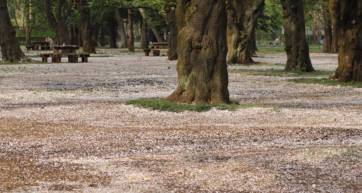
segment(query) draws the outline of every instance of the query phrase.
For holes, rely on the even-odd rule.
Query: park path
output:
[[[251,70],[282,69],[281,65],[230,66],[229,81],[230,98],[243,104],[250,104],[251,108],[244,108],[233,111],[212,110],[200,113],[192,112],[177,113],[153,111],[123,104],[127,100],[146,97],[167,97],[177,85],[176,62],[168,62],[165,57],[143,57],[140,52],[132,55],[125,54],[92,56],[89,63],[67,64],[46,64],[0,65],[0,174],[0,192],[52,192],[63,191],[86,192],[261,192],[274,192],[357,192],[361,186],[362,124],[362,88],[299,84],[285,81],[293,77],[257,76],[233,73],[232,70],[245,69]],[[335,55],[311,54],[316,70],[332,71],[337,67]],[[259,56],[255,61],[277,64],[285,62],[285,56],[281,54]]]

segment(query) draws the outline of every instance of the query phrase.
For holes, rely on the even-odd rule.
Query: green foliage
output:
[[[301,78],[297,79],[292,79],[287,81],[297,83],[314,84],[319,84],[331,86],[342,86],[347,87],[362,88],[362,82],[338,82],[340,81],[324,78],[321,79],[317,78]]]
[[[216,108],[220,110],[226,110],[233,111],[238,109],[239,108],[244,108],[261,107],[257,105],[241,105],[235,102],[233,102],[230,104],[219,104],[215,105],[209,104],[180,104],[168,101],[164,99],[156,98],[151,98],[149,99],[140,99],[128,101],[127,100],[126,104],[131,105],[138,107],[146,108],[154,110],[173,112],[180,112],[189,111],[202,112],[207,111],[213,108]]]

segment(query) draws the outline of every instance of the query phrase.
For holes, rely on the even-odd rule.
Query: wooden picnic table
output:
[[[28,47],[27,45],[27,49],[32,50],[50,50],[50,43],[46,41],[33,41],[35,42],[31,42],[31,43]]]

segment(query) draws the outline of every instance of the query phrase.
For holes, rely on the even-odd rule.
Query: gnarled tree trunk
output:
[[[336,30],[338,38],[338,51],[339,55],[338,60],[338,67],[335,73],[335,77],[340,81],[362,81],[362,17],[362,0],[352,0],[346,1],[334,0],[330,0],[330,12],[332,16],[332,23]]]
[[[227,50],[226,41],[226,25],[225,0],[205,0],[201,1],[197,0],[177,0],[176,18],[179,31],[178,38],[178,52],[179,56],[177,65],[178,79],[178,87],[168,98],[167,100],[184,103],[194,103],[198,104],[203,103],[229,103],[228,80],[228,76],[226,62],[226,54]]]
[[[234,63],[239,63],[243,64],[254,63],[252,57],[255,51],[253,37],[256,25],[257,19],[261,14],[263,10],[264,4],[264,0],[246,0],[242,1],[238,0],[227,0],[227,32],[228,50],[227,63],[231,64]]]
[[[167,14],[166,21],[167,19],[169,35],[168,38],[168,59],[171,60],[177,60],[178,55],[177,54],[177,36],[178,34],[176,22],[176,12],[175,14],[176,9],[175,4],[176,6],[176,0],[168,0],[166,6],[165,5],[165,10]]]
[[[15,31],[10,21],[7,4],[7,0],[0,0],[0,45],[2,56],[2,60],[8,62],[14,62],[19,61],[24,58],[25,58],[24,54],[20,48],[20,47],[15,35],[16,35]]]
[[[299,71],[310,72],[314,71],[310,58],[309,51],[309,47],[306,40],[305,29],[304,11],[303,4],[303,0],[281,0],[283,11],[283,25],[285,32],[285,39],[286,45],[285,49],[287,54],[287,62],[286,66],[285,71]]]

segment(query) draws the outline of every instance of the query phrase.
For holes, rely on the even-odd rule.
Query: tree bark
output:
[[[283,11],[283,26],[285,30],[285,39],[286,45],[285,49],[287,54],[287,62],[286,66],[285,71],[299,71],[310,72],[314,71],[310,58],[309,51],[309,47],[306,39],[305,28],[304,11],[303,4],[303,0],[281,0]]]
[[[324,28],[325,35],[324,37],[323,48],[323,52],[327,53],[331,53],[332,51],[332,25],[330,17],[331,17],[329,12],[328,8],[323,8],[323,12]]]
[[[169,35],[168,38],[168,59],[171,60],[177,60],[178,57],[177,52],[177,36],[178,34],[176,22],[176,0],[168,0],[166,6],[165,5],[165,10],[167,14],[166,21],[167,19]]]
[[[149,47],[149,43],[147,34],[148,30],[147,22],[143,19],[142,20],[142,26],[141,31],[142,29],[141,38],[141,49],[145,49]]]
[[[264,0],[247,0],[243,1],[235,0],[227,0],[227,34],[228,50],[227,63],[231,64],[234,63],[239,63],[243,64],[254,63],[252,57],[255,51],[253,48],[254,47],[252,37],[255,30],[257,18],[261,15],[264,5]]]
[[[128,33],[128,41],[127,46],[128,44],[128,50],[132,52],[136,51],[135,50],[134,45],[134,41],[133,26],[132,13],[131,9],[128,9],[128,25],[127,29]]]
[[[335,78],[341,81],[362,81],[362,17],[362,1],[360,0],[338,1],[340,0],[330,0],[330,12],[332,16],[332,22],[334,27],[335,27],[338,39],[338,67],[335,73]]]
[[[26,34],[26,46],[30,46],[31,44],[31,34],[32,28],[30,18],[32,4],[31,6],[31,0],[27,0],[23,3],[25,3],[24,12],[25,12]]]
[[[124,24],[124,21],[121,15],[120,9],[116,9],[116,16],[118,24],[120,37],[121,41],[120,48],[125,48],[129,47],[127,45],[127,35]]]
[[[160,33],[152,26],[152,22],[151,21],[147,19],[145,12],[146,11],[142,8],[140,8],[138,9],[143,19],[145,19],[149,27],[150,27],[158,42],[161,42],[162,40]]]
[[[168,98],[168,100],[183,103],[197,103],[195,104],[209,103],[213,104],[220,103],[229,103],[228,78],[226,59],[227,48],[226,43],[226,25],[225,0],[206,0],[202,1],[194,0],[177,0],[177,7],[176,11],[177,25],[179,30],[178,39],[178,52],[179,56],[177,65],[178,79],[178,87]]]
[[[12,25],[11,25],[7,4],[7,0],[0,0],[0,45],[2,56],[2,60],[5,62],[16,62],[21,60],[25,58],[24,54],[20,48],[20,46],[16,38],[16,34],[14,29]]]
[[[95,48],[92,46],[91,41],[90,19],[90,9],[88,4],[88,0],[80,0],[80,7],[79,5],[80,11],[81,30],[81,32],[83,52],[88,53],[94,52]]]
[[[109,42],[110,48],[117,48],[117,38],[116,40],[117,36],[117,25],[116,20],[112,17],[111,16],[109,23]]]

